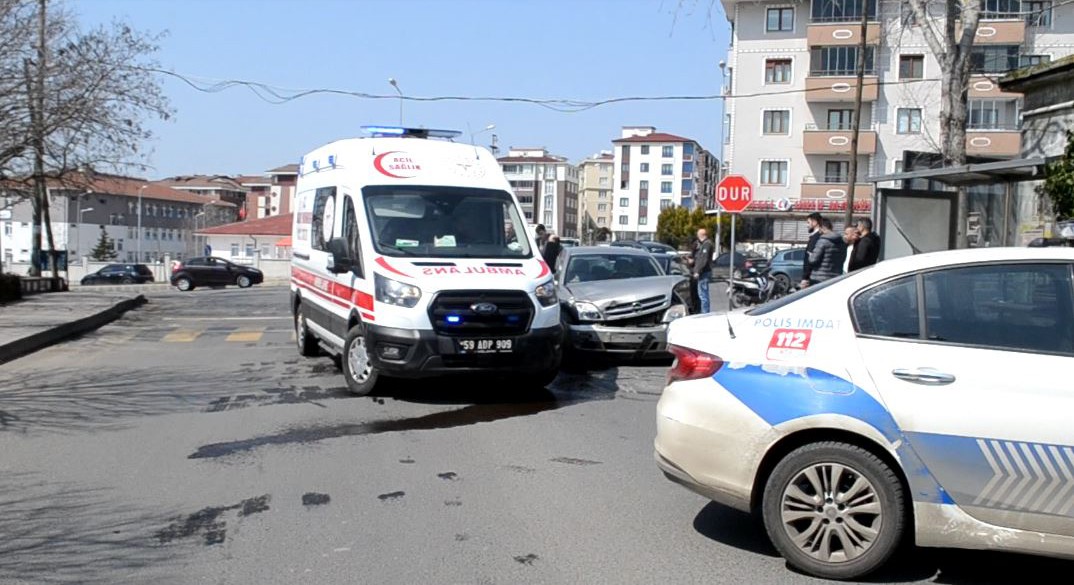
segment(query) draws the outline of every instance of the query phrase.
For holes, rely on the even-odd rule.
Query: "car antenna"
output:
[[[731,339],[735,339],[736,338],[729,316],[729,314],[725,314],[725,317],[727,321],[728,331]]]

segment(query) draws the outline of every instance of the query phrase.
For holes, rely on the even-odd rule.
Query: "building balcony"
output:
[[[1016,45],[1024,44],[1026,37],[1026,30],[1027,24],[1024,18],[1009,18],[1011,19],[980,20],[974,41],[975,45],[991,44]],[[961,38],[960,20],[956,25],[956,37]]]
[[[852,130],[846,129],[821,129],[815,125],[807,124],[803,136],[803,152],[807,155],[849,155],[851,146]],[[859,131],[858,155],[868,155],[875,154],[877,142],[877,131],[863,129]]]
[[[859,20],[854,22],[842,22],[834,23],[830,22],[810,23],[807,28],[807,41],[809,47],[852,45],[857,47],[860,43],[861,28]],[[866,43],[870,45],[878,45],[880,41],[880,24],[875,22],[867,23]]]
[[[855,98],[856,76],[852,75],[828,75],[823,72],[811,72],[806,79],[806,91],[805,98],[807,102],[853,102]],[[878,97],[878,78],[874,75],[866,75],[864,79],[862,97],[863,102],[875,102]]]
[[[801,186],[801,199],[820,200],[845,200],[848,192],[849,186],[848,182],[842,177],[814,177],[806,176]],[[871,184],[858,181],[855,186],[855,200],[873,199],[873,188]]]
[[[972,156],[997,157],[1013,157],[1021,154],[1021,134],[1018,130],[1010,129],[967,129],[966,154]]]
[[[1017,99],[1021,97],[1021,94],[1002,91],[997,83],[992,79],[984,75],[972,75],[970,80],[968,92],[968,97],[972,99],[988,98],[989,99]]]

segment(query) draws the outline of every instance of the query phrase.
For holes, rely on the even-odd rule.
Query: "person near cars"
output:
[[[698,242],[693,256],[692,269],[692,277],[697,280],[697,291],[700,313],[708,313],[710,309],[709,282],[711,278],[712,268],[713,244],[708,237],[707,230],[702,228],[697,231]]]
[[[542,256],[545,261],[550,267],[554,267],[557,259],[563,248],[560,242],[558,235],[552,234],[547,235],[547,240],[541,251]]]
[[[548,241],[548,234],[546,229],[543,224],[538,224],[535,229],[536,240],[538,247],[538,251],[543,254],[544,249]]]
[[[820,227],[820,223],[823,218],[819,213],[813,212],[806,217],[806,221],[809,228],[809,236],[806,248],[806,254],[803,263],[803,276],[799,287],[804,287],[809,286],[812,268],[810,260],[810,256],[814,249],[821,234]]]
[[[852,271],[874,265],[879,260],[880,246],[880,238],[873,230],[873,224],[870,218],[862,218],[857,221],[857,226],[859,234],[859,240],[855,246],[849,265],[849,270]]]
[[[845,258],[843,265],[843,274],[851,271],[850,265],[851,265],[854,252],[860,239],[860,234],[856,226],[847,226],[844,231],[843,239],[847,247]]]
[[[810,272],[809,283],[814,284],[835,278],[843,273],[843,265],[846,255],[846,244],[842,235],[834,232],[830,220],[823,218],[819,221],[820,229],[820,234],[815,246],[808,256]]]

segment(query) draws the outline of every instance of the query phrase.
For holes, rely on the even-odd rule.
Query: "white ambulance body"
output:
[[[314,150],[301,160],[294,213],[291,302],[299,353],[309,357],[323,350],[340,358],[349,389],[356,394],[370,393],[380,376],[417,378],[457,373],[508,374],[529,385],[550,383],[559,369],[562,338],[559,305],[550,269],[541,258],[518,203],[494,156],[485,148],[430,138],[456,136],[454,132],[376,127],[373,137],[341,140]]]

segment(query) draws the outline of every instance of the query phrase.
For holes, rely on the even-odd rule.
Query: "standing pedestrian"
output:
[[[846,256],[842,268],[844,274],[853,270],[851,267],[852,263],[852,257],[859,241],[860,235],[856,226],[847,226],[844,231],[843,239],[847,247]]]
[[[707,230],[702,228],[697,231],[698,243],[693,255],[692,268],[692,275],[697,281],[697,293],[700,313],[708,313],[710,309],[709,282],[711,278],[712,270],[713,242],[708,239]]]
[[[543,255],[544,249],[547,242],[548,237],[546,229],[543,224],[538,224],[535,229],[536,240],[538,248],[538,252]]]
[[[820,234],[813,250],[809,255],[810,270],[809,284],[816,284],[836,277],[843,273],[843,265],[846,255],[846,244],[842,235],[833,232],[830,220],[823,218],[819,222]]]
[[[803,261],[803,274],[800,288],[808,287],[810,281],[812,268],[810,260],[810,256],[814,249],[821,234],[820,229],[820,223],[823,218],[819,213],[814,212],[809,214],[806,218],[807,225],[809,229],[809,237],[807,243],[805,257]]]
[[[860,237],[859,241],[856,246],[850,262],[849,269],[853,271],[862,268],[874,265],[878,261],[880,250],[880,237],[872,230],[873,226],[871,219],[867,218],[860,218],[857,224]]]
[[[555,270],[556,261],[563,248],[557,235],[549,233],[547,241],[542,251],[542,257],[549,266],[551,270]]]

